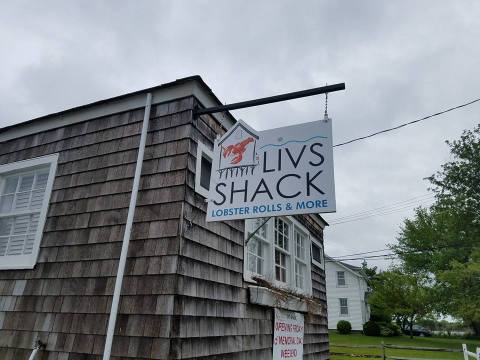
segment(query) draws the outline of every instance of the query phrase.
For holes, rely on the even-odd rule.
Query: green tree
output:
[[[480,299],[477,295],[480,281],[478,275],[479,257],[475,255],[480,247],[480,124],[475,129],[464,131],[459,140],[448,142],[452,156],[452,160],[444,164],[439,172],[429,178],[435,197],[435,202],[429,209],[421,208],[417,209],[414,218],[405,221],[398,238],[398,244],[391,247],[401,259],[405,271],[424,275],[434,283],[432,289],[432,301],[437,312],[448,314],[461,318],[472,325],[477,335],[480,335],[480,310]]]
[[[364,275],[366,276],[367,282],[369,282],[373,280],[377,274],[378,270],[378,268],[377,266],[369,267],[366,261],[365,260],[362,264],[362,268],[361,269]]]
[[[472,258],[467,263],[453,262],[451,269],[439,273],[438,278],[446,288],[447,293],[462,294],[462,296],[452,296],[450,302],[451,314],[456,317],[461,317],[471,325],[477,335],[480,334],[480,250],[472,254]]]
[[[426,316],[431,312],[431,304],[430,289],[427,277],[408,274],[404,273],[397,268],[392,270],[383,272],[377,275],[372,282],[373,292],[369,298],[369,304],[373,307],[385,313],[390,313],[404,330],[409,329],[411,335],[413,325],[416,320]]]

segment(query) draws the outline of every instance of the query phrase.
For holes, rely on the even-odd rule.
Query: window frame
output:
[[[0,270],[34,269],[39,253],[41,241],[45,224],[56,172],[58,160],[58,154],[49,155],[11,163],[0,165],[0,193],[2,192],[6,176],[17,173],[18,174],[29,172],[46,165],[50,166],[42,204],[39,211],[22,211],[0,214],[0,217],[10,217],[24,214],[39,213],[38,223],[33,244],[32,253],[19,255],[8,255],[0,256]]]
[[[195,185],[195,191],[199,194],[208,199],[209,195],[209,189],[207,189],[201,185],[202,167],[202,157],[205,157],[210,160],[212,164],[213,169],[213,151],[209,148],[202,142],[198,141],[197,144],[196,162]]]
[[[256,283],[252,278],[257,277],[267,280],[276,287],[288,289],[306,295],[312,295],[311,264],[311,244],[313,237],[307,229],[297,220],[290,217],[279,217],[289,225],[288,243],[289,242],[288,250],[283,249],[275,244],[275,216],[267,221],[267,238],[263,238],[256,235],[253,236],[250,241],[259,241],[264,247],[264,274],[258,274],[249,270],[249,253],[248,246],[244,246],[244,281],[252,283]],[[277,250],[287,255],[287,260],[286,283],[276,279],[275,272],[276,263],[275,260],[275,251]],[[304,253],[304,260],[297,258],[296,249],[296,244],[295,229],[305,236]],[[296,286],[297,275],[296,270],[296,265],[297,261],[302,262],[305,267],[305,272],[303,278],[304,288],[300,288]],[[257,219],[247,219],[245,222],[245,240],[259,226],[255,224]]]
[[[265,224],[267,227],[266,237],[257,236],[259,232],[252,236],[249,242],[253,241],[257,241],[259,245],[264,247],[263,255],[264,253],[263,261],[264,269],[270,269],[272,265],[273,260],[270,255],[272,243],[271,245],[269,238],[269,230],[272,225],[271,219]],[[249,282],[255,282],[252,278],[257,277],[267,279],[269,274],[265,275],[267,276],[250,271],[248,261],[250,252],[248,246],[250,243],[246,246],[244,246],[244,279],[248,279]],[[257,218],[253,219],[247,219],[245,222],[245,239],[266,219],[263,218]]]
[[[347,286],[346,275],[346,271],[344,270],[338,270],[340,271],[336,271],[336,283],[337,287],[342,288],[348,287]],[[343,280],[344,284],[340,284],[339,281],[340,280],[339,273],[343,273]]]
[[[342,317],[346,317],[350,316],[349,311],[349,303],[348,298],[339,298],[339,316]],[[346,308],[347,311],[346,314],[342,314],[342,307],[344,308]],[[342,300],[346,300],[346,304],[347,305],[343,306],[342,305]]]
[[[323,245],[320,241],[314,238],[311,238],[311,248],[310,252],[311,254],[311,258],[312,264],[313,264],[322,269],[325,270],[325,259]],[[322,262],[320,263],[316,260],[313,257],[313,246],[317,246],[320,250],[320,257]]]

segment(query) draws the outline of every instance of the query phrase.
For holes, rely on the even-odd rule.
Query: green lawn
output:
[[[338,347],[333,345],[380,345],[383,340],[387,344],[402,345],[409,346],[442,348],[457,349],[461,349],[462,343],[466,343],[470,351],[475,352],[476,347],[480,347],[480,340],[469,340],[449,338],[429,337],[415,337],[412,339],[406,336],[392,337],[388,338],[378,337],[368,337],[361,334],[340,335],[335,331],[330,332],[330,352],[357,354],[372,354],[381,355],[381,349],[361,349]],[[457,353],[439,352],[395,349],[386,349],[386,356],[392,355],[411,358],[440,359],[463,359],[463,353]],[[336,355],[332,355],[331,359],[336,360],[369,359],[364,357],[364,358]]]

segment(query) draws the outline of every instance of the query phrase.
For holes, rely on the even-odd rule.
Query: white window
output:
[[[251,281],[255,277],[261,277],[279,287],[285,287],[304,294],[311,294],[311,280],[310,251],[312,238],[304,227],[293,219],[282,217],[270,218],[266,223],[264,218],[246,220],[246,238],[256,230],[260,229],[251,237],[245,250],[245,281]]]
[[[337,271],[337,286],[340,287],[344,287],[346,286],[345,271]]]
[[[247,251],[247,256],[248,270],[253,276],[257,275],[264,276],[266,275],[266,262],[267,264],[266,256],[269,247],[267,235],[268,231],[268,223],[264,224],[260,229],[259,228],[266,220],[262,218],[258,218],[251,221],[251,227],[250,231],[253,232],[254,230],[259,229],[251,239],[248,244]]]
[[[339,298],[339,304],[340,312],[340,316],[347,316],[349,315],[348,304],[348,299],[346,298]]]
[[[213,152],[202,143],[198,141],[197,146],[196,171],[195,182],[195,191],[206,198],[208,198],[210,186],[211,171],[212,167]]]
[[[323,269],[324,269],[323,248],[322,244],[316,240],[312,239],[311,247],[312,261],[313,264]]]
[[[37,258],[53,182],[58,157],[57,154],[13,163],[0,166],[0,269],[20,269],[33,268]]]

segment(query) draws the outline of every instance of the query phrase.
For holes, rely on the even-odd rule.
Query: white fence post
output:
[[[480,347],[477,347],[476,349],[476,353],[470,352],[469,352],[466,344],[462,344],[462,347],[464,356],[464,360],[469,360],[469,357],[472,357],[477,360],[480,360]]]

